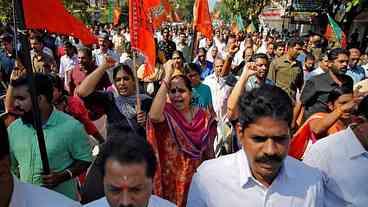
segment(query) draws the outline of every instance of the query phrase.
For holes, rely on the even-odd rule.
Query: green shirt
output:
[[[299,61],[294,61],[292,62],[288,60],[287,55],[283,56],[272,61],[272,62],[269,69],[268,78],[271,80],[279,87],[289,94],[289,96],[295,100],[295,96],[298,88],[300,90],[303,85],[304,81],[303,80],[303,72],[301,64]]]
[[[89,144],[87,135],[82,124],[70,116],[54,109],[47,122],[43,127],[47,153],[50,167],[50,170],[54,172],[60,172],[71,166],[74,160],[78,160],[90,162],[92,160],[91,147]],[[17,119],[8,127],[11,161],[11,166],[13,174],[18,175],[21,181],[42,186],[41,172],[42,174],[42,163],[35,129],[30,125],[23,123],[21,119]],[[53,190],[63,194],[75,200],[77,199],[77,194],[76,181],[72,179],[56,186]]]

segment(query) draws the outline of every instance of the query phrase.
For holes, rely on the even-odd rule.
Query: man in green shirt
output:
[[[35,73],[35,78],[36,92],[39,103],[39,107],[49,164],[51,172],[47,175],[42,174],[43,170],[37,138],[36,132],[33,122],[31,96],[29,90],[29,85],[30,79],[27,77],[21,77],[11,82],[10,88],[15,109],[21,113],[21,117],[12,123],[8,129],[10,145],[11,165],[13,174],[19,177],[21,181],[47,187],[63,194],[75,200],[77,199],[77,191],[75,177],[86,171],[92,161],[91,148],[89,144],[87,135],[81,123],[70,116],[53,108],[52,103],[53,89],[51,81],[47,75]]]
[[[296,95],[297,89],[301,90],[304,82],[303,79],[303,75],[302,64],[298,61],[296,59],[302,50],[303,42],[298,39],[290,39],[288,43],[288,52],[283,56],[274,60],[271,64],[269,69],[268,78],[273,81],[276,85],[281,88],[295,101],[296,99]]]

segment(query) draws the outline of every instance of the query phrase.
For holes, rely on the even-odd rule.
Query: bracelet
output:
[[[68,169],[64,170],[69,174],[71,180],[73,177],[73,173]]]

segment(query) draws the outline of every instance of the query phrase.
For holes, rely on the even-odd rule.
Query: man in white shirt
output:
[[[323,186],[322,173],[292,158],[287,156],[290,140],[290,127],[292,120],[292,102],[288,95],[280,88],[266,84],[243,95],[239,104],[239,121],[236,126],[237,136],[244,148],[236,153],[228,155],[212,160],[204,162],[198,169],[192,180],[188,198],[187,207],[222,207],[226,206],[237,207],[251,206],[256,207],[318,207],[323,206]]]
[[[96,164],[100,169],[103,176],[103,182],[105,197],[90,203],[85,206],[88,207],[119,207],[123,206],[136,207],[175,207],[175,205],[170,202],[152,194],[153,186],[153,179],[156,170],[157,162],[154,152],[151,146],[144,137],[138,137],[134,133],[130,133],[123,135],[119,135],[119,137],[113,137],[105,144],[98,157]]]
[[[106,55],[110,57],[118,63],[120,59],[119,55],[108,47],[109,45],[109,41],[108,36],[104,35],[102,35],[98,38],[99,46],[101,48],[93,50],[93,57],[94,55],[96,65],[99,66],[102,64],[104,56],[106,56]],[[108,70],[107,72],[109,76],[111,83],[112,81],[112,70]]]
[[[66,75],[68,71],[72,70],[78,63],[78,57],[73,48],[73,45],[69,42],[65,42],[64,45],[65,56],[64,54],[60,59],[59,76],[63,79],[65,80],[65,85],[67,88],[69,81],[67,75]]]
[[[10,171],[10,161],[9,142],[8,137],[7,130],[4,123],[2,119],[0,119],[0,187],[1,191],[0,196],[0,206],[11,207],[47,207],[51,206],[56,207],[78,207],[82,205],[54,191],[49,190],[45,188],[28,184],[21,182],[15,177],[13,177]]]
[[[325,187],[326,191],[325,202],[325,207],[342,207],[346,206],[363,207],[368,205],[368,185],[366,185],[368,178],[368,137],[368,95],[360,104],[358,108],[358,114],[362,120],[357,124],[352,125],[346,129],[321,140],[314,144],[305,156],[304,161],[306,164],[319,169],[326,175]]]

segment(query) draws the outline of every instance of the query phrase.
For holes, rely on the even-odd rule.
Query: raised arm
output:
[[[225,74],[229,74],[229,73],[231,70],[233,60],[236,53],[238,52],[239,48],[238,44],[237,43],[233,43],[230,47],[228,51],[227,58],[226,56],[225,61],[224,63],[222,73]]]
[[[102,58],[102,64],[95,70],[84,79],[80,85],[76,88],[76,92],[78,96],[82,97],[86,97],[95,91],[97,85],[104,75],[106,71],[114,66],[116,62],[110,57],[105,57],[107,58]]]
[[[163,122],[165,119],[163,113],[167,98],[167,94],[169,90],[169,86],[171,79],[171,77],[174,71],[173,62],[172,60],[167,61],[164,66],[165,72],[165,76],[163,80],[161,81],[161,85],[154,99],[149,113],[149,117],[151,121],[156,122]]]
[[[245,91],[246,89],[246,84],[249,78],[250,77],[256,74],[255,66],[254,63],[247,63],[244,67],[244,68],[240,77],[238,81],[234,87],[229,97],[227,104],[227,113],[230,120],[234,120],[238,118],[238,110],[237,106],[241,96]]]

